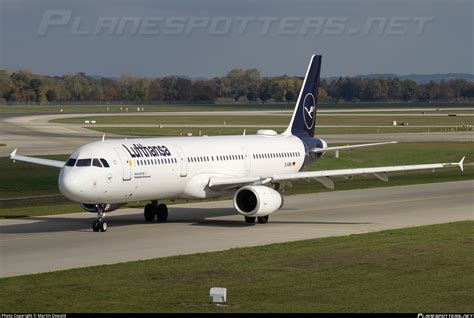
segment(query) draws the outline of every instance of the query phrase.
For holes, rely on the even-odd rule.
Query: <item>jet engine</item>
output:
[[[238,213],[247,217],[259,217],[266,216],[281,208],[284,202],[282,195],[278,191],[266,186],[259,185],[255,186],[246,186],[241,188],[235,193],[234,200],[234,206],[238,212]]]
[[[117,203],[113,204],[100,204],[104,207],[104,211],[102,212],[111,212],[118,209],[119,208],[124,204],[122,203]],[[95,204],[91,204],[81,203],[80,206],[85,211],[94,213],[98,212],[97,205]]]

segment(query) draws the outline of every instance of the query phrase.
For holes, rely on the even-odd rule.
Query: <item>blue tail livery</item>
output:
[[[312,55],[306,74],[296,105],[290,124],[284,134],[290,134],[302,137],[313,137],[315,128],[316,117],[318,98],[318,93],[320,81],[320,75],[322,55]]]

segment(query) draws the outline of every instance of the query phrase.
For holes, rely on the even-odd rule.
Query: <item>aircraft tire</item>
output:
[[[249,225],[254,225],[255,223],[256,217],[245,217],[245,223]]]
[[[168,209],[166,205],[164,204],[159,204],[156,208],[156,214],[158,222],[164,222],[167,220],[168,216]]]
[[[106,232],[108,227],[107,222],[106,224],[105,220],[100,220],[99,223],[99,227],[101,232]]]
[[[258,217],[258,223],[261,224],[266,224],[268,221],[269,217],[268,215],[266,216]]]
[[[153,222],[154,220],[155,215],[154,211],[153,206],[152,204],[147,204],[144,209],[144,217],[147,222]]]
[[[94,232],[99,232],[100,228],[99,225],[99,220],[94,220],[92,224],[92,228]]]

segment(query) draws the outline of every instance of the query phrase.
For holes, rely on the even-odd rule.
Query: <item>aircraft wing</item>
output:
[[[210,189],[217,190],[229,189],[230,188],[237,187],[248,184],[253,184],[253,183],[261,181],[261,177],[211,177],[208,186]]]
[[[10,155],[10,160],[15,160],[32,163],[43,165],[50,166],[58,168],[62,168],[64,166],[65,162],[61,161],[32,157],[16,155],[17,149],[15,149]]]
[[[383,181],[388,181],[387,172],[433,169],[455,167],[460,167],[461,171],[463,171],[463,162],[465,158],[464,156],[458,163],[446,163],[424,164],[414,165],[392,166],[348,169],[342,169],[315,171],[300,172],[284,174],[277,174],[272,176],[264,177],[211,177],[208,186],[212,190],[219,190],[251,184],[264,184],[269,182],[288,181],[302,179],[315,179],[327,187],[333,189],[334,187],[334,182],[329,178],[343,176],[364,175],[371,174]]]
[[[330,151],[344,150],[356,148],[365,147],[377,146],[379,145],[394,144],[398,142],[394,141],[391,141],[389,142],[370,143],[368,144],[360,144],[344,146],[327,147],[321,148],[314,148],[310,150],[310,151],[314,153],[318,153]]]

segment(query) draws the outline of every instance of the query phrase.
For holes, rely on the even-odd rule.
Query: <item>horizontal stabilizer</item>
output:
[[[355,148],[368,147],[381,145],[394,144],[399,143],[396,141],[392,141],[388,142],[373,143],[367,144],[360,144],[344,146],[329,147],[321,148],[316,148],[309,150],[314,153],[319,153],[331,151],[346,150]]]

